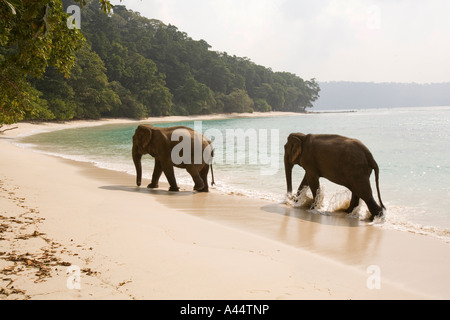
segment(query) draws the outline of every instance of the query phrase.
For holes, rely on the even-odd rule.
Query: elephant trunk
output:
[[[142,175],[142,163],[141,165],[142,154],[139,153],[137,149],[137,147],[133,146],[132,154],[134,163],[135,165],[137,177],[136,180],[137,186],[139,186],[141,185]]]
[[[292,173],[293,165],[290,161],[288,156],[286,154],[284,160],[285,168],[285,172],[287,187],[287,193],[292,193]]]

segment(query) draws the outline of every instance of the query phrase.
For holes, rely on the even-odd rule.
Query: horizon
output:
[[[350,83],[371,84],[376,84],[374,85],[383,84],[396,84],[417,85],[429,85],[450,84],[450,79],[449,81],[439,82],[427,82],[423,83],[413,82],[404,82],[384,81],[379,82],[371,81],[361,81],[343,80],[339,80],[321,81],[316,79],[318,83],[333,83],[337,82],[346,83]]]

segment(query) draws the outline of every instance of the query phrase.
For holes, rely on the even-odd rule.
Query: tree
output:
[[[137,53],[135,53],[126,59],[126,67],[125,74],[122,78],[122,84],[132,92],[138,99],[142,103],[146,106],[147,116],[162,116],[169,115],[172,107],[172,95],[165,85],[165,80],[163,75],[158,73],[156,65],[152,60],[144,58],[143,56]]]
[[[106,69],[101,58],[86,45],[76,52],[76,64],[72,71],[71,77],[68,81],[69,85],[74,89],[74,98],[77,105],[76,118],[85,118],[96,119],[100,118],[102,114],[111,111],[115,105],[120,104],[120,100],[116,93],[110,88],[106,73]]]
[[[186,82],[184,86],[178,89],[176,93],[177,97],[176,103],[180,105],[178,107],[185,111],[184,113],[190,115],[209,114],[215,105],[216,103],[212,90],[207,86],[197,81],[191,76]]]
[[[245,90],[240,89],[236,89],[228,95],[223,95],[219,98],[223,104],[223,111],[226,113],[236,113],[253,112],[254,103],[252,99],[248,95]]]
[[[117,42],[113,42],[111,46],[109,53],[106,59],[104,59],[107,69],[107,73],[109,81],[120,81],[124,75],[126,77],[126,62],[128,58],[128,49]]]
[[[131,91],[123,87],[120,82],[116,81],[110,82],[110,87],[119,97],[121,103],[114,105],[112,109],[104,115],[116,117],[126,117],[130,118],[139,119],[144,118],[148,116],[148,112],[143,104],[136,99],[135,95],[132,94]]]
[[[41,79],[36,80],[32,83],[37,90],[42,93],[42,97],[39,98],[47,102],[48,113],[39,112],[37,115],[30,115],[25,118],[44,120],[68,120],[73,119],[76,114],[76,104],[74,100],[75,94],[74,90],[68,83],[67,79],[55,67],[49,67]]]
[[[256,111],[263,112],[268,112],[272,111],[272,107],[269,105],[265,99],[258,99],[254,101],[254,108]]]
[[[26,1],[10,0],[0,0],[0,125],[14,123],[23,119],[26,113],[32,113],[39,99],[39,93],[31,87],[28,81],[29,77],[41,78],[48,66],[54,66],[61,72],[68,76],[75,62],[75,51],[83,45],[84,37],[78,29],[68,29],[67,24],[68,15],[63,11],[62,2],[57,0],[30,0]],[[110,12],[112,6],[108,0],[99,0],[100,6],[106,12]],[[80,4],[85,4],[86,0],[79,0]]]
[[[0,124],[9,124],[22,120],[27,112],[31,113],[39,96],[36,90],[32,90],[27,80],[29,76],[36,77],[41,77],[48,65],[54,65],[62,72],[68,74],[74,62],[74,52],[81,45],[83,38],[80,32],[75,29],[68,29],[66,23],[67,16],[62,9],[61,1],[36,1],[31,5],[21,1],[2,1],[0,3],[0,43],[2,47],[0,69]]]

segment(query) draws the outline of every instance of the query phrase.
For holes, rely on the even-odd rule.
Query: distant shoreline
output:
[[[314,103],[316,107],[318,106],[332,108],[337,108],[341,106],[350,105],[357,106],[365,109],[374,108],[380,106],[401,107],[406,105],[419,107],[434,106],[440,106],[450,105],[450,97],[448,93],[450,89],[450,82],[440,83],[396,83],[380,82],[382,83],[366,82],[333,81],[329,82],[318,82],[321,89],[320,96]]]

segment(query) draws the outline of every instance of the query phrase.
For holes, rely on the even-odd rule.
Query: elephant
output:
[[[336,184],[344,186],[349,189],[352,193],[350,204],[345,211],[350,214],[359,204],[360,199],[364,200],[371,214],[371,221],[376,217],[382,217],[385,207],[381,199],[379,184],[379,168],[373,156],[369,150],[361,141],[354,139],[338,135],[326,134],[312,134],[294,133],[290,134],[284,147],[285,151],[284,159],[287,188],[288,195],[292,193],[292,169],[295,164],[299,165],[305,169],[305,175],[298,189],[299,193],[304,187],[310,187],[315,201],[319,187],[319,178],[323,177]],[[380,205],[374,200],[370,183],[370,176],[373,169],[375,172],[375,176],[377,192]]]
[[[155,160],[155,164],[151,182],[147,187],[153,189],[158,188],[159,177],[164,173],[170,185],[169,191],[179,191],[174,172],[174,167],[186,169],[193,179],[195,184],[194,190],[200,192],[209,192],[207,177],[212,162],[213,152],[211,141],[205,138],[202,134],[195,131],[188,127],[180,126],[160,128],[145,124],[138,126],[133,137],[132,155],[136,170],[137,175],[136,182],[137,186],[141,186],[142,174],[142,167],[141,160],[143,155],[150,154]],[[214,177],[212,172],[212,185],[214,185]]]

